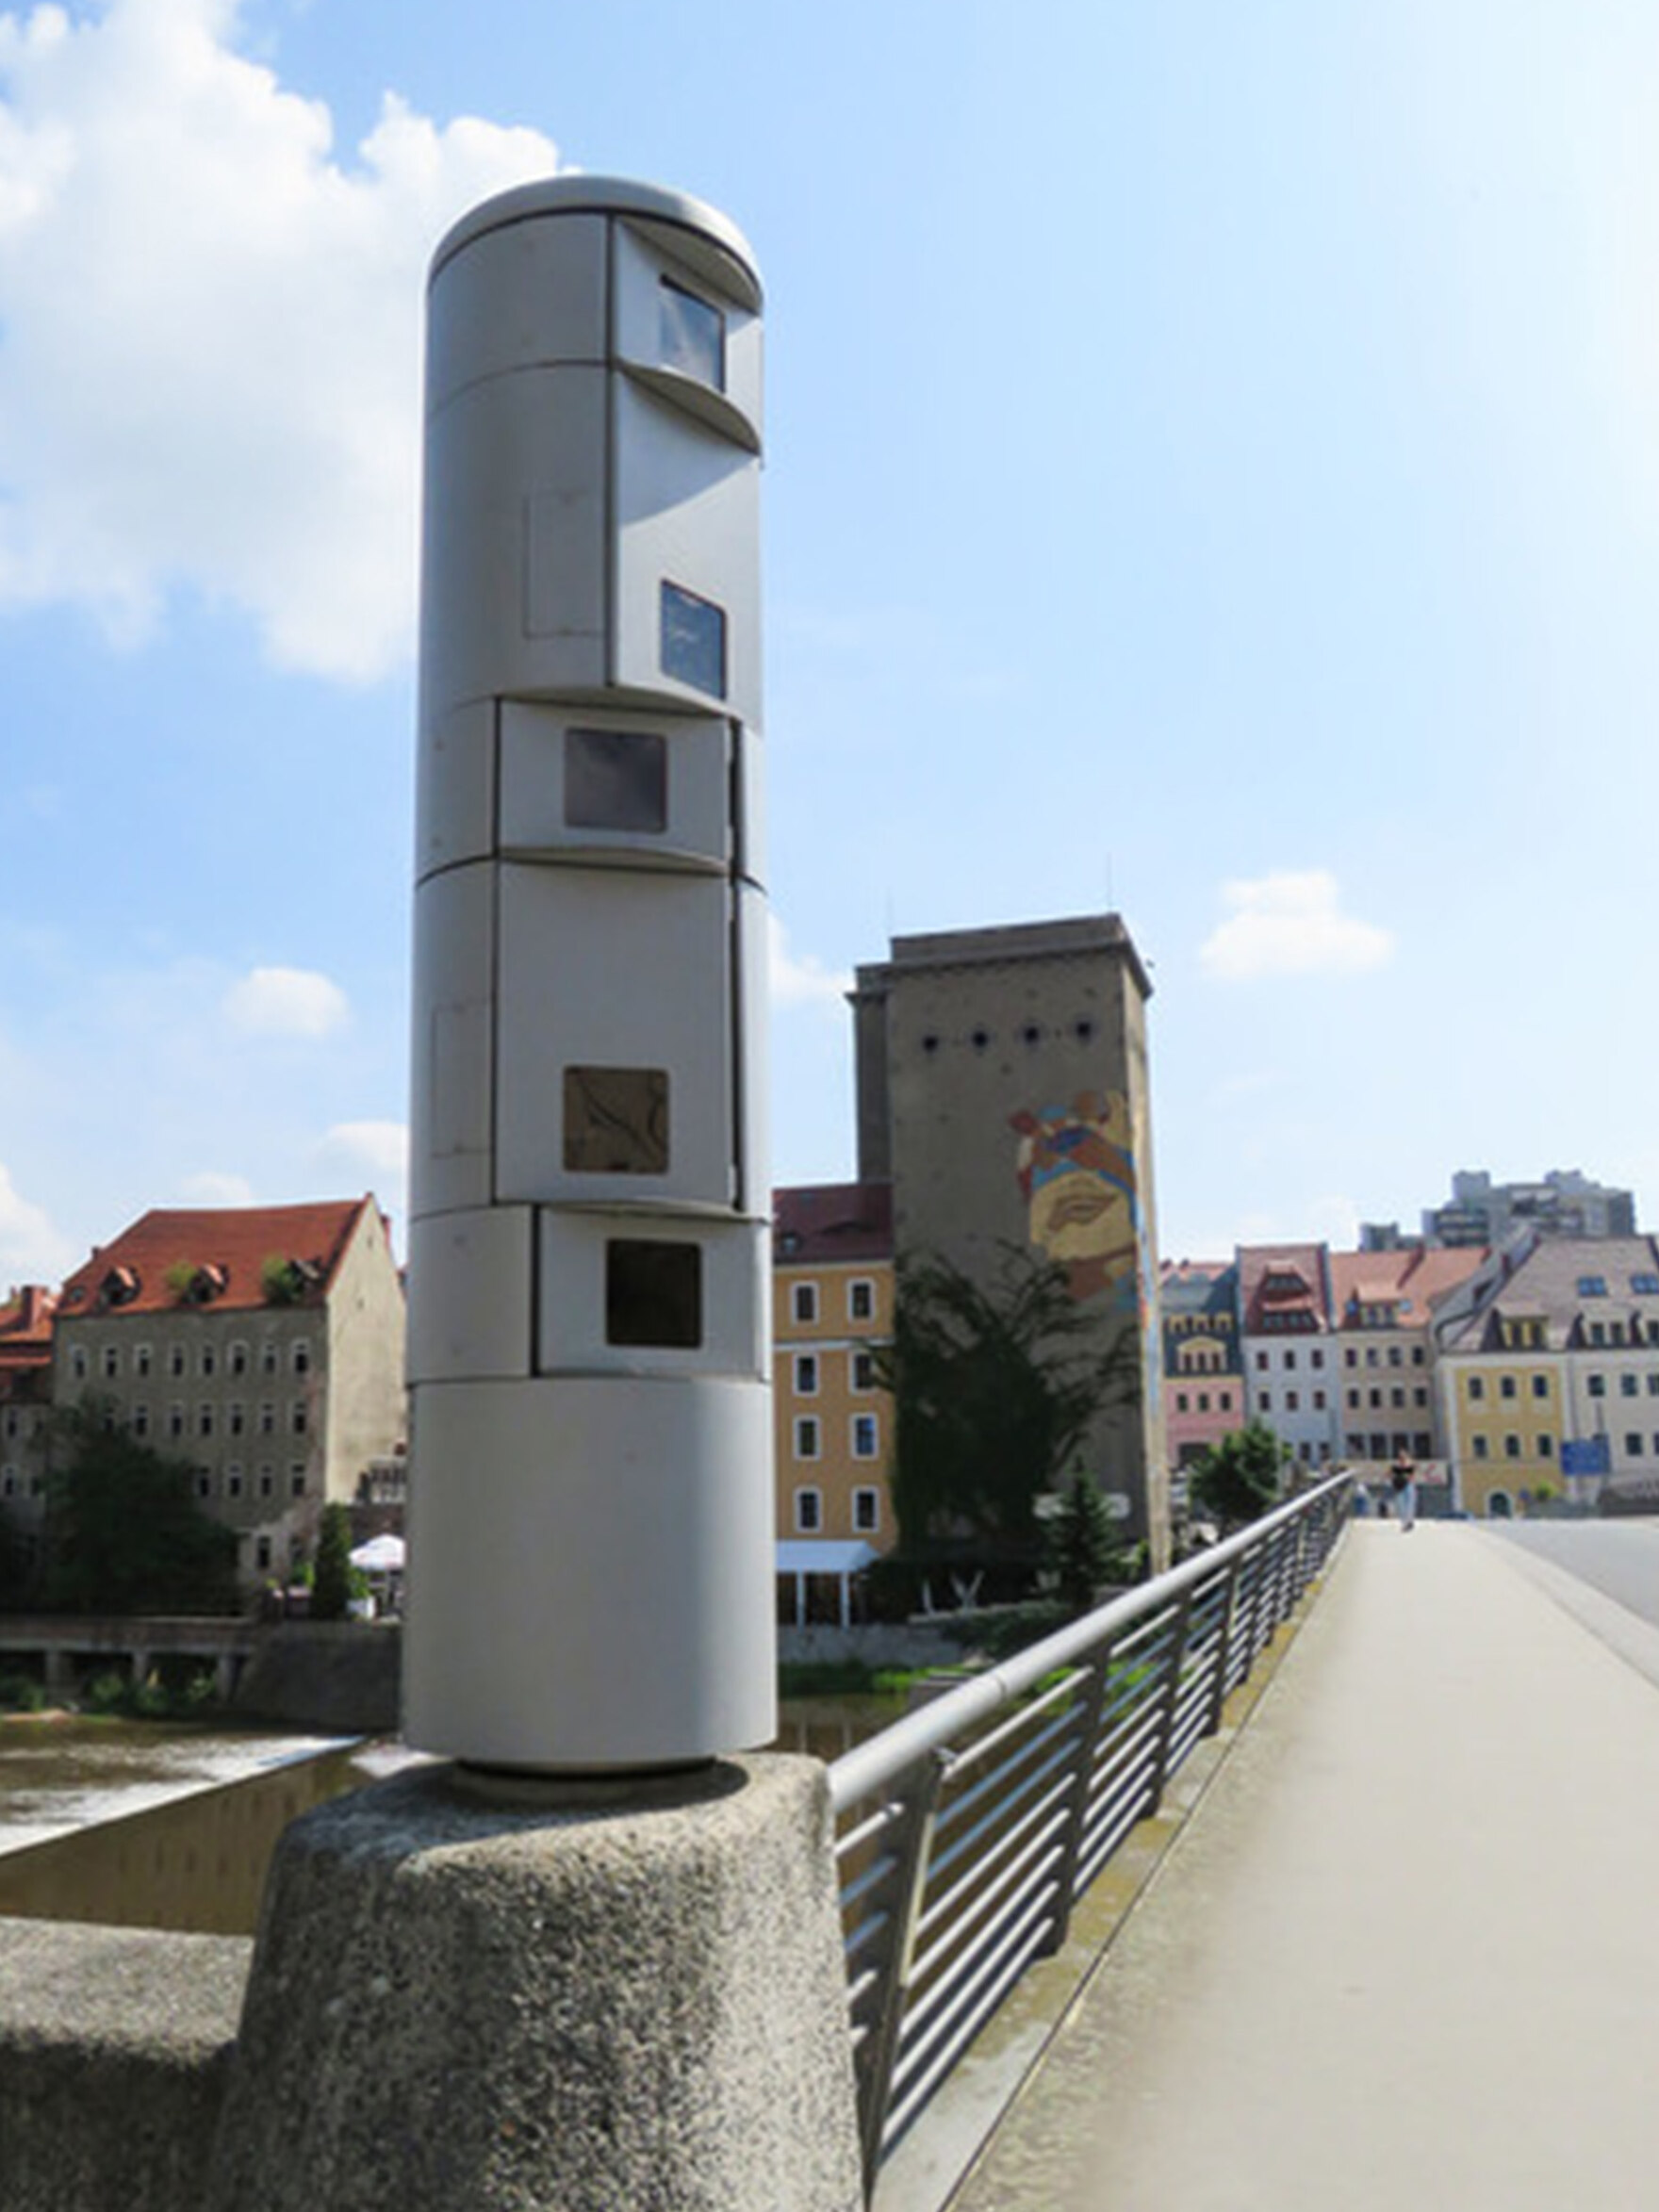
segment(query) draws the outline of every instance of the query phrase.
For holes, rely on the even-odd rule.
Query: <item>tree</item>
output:
[[[1127,1552],[1118,1542],[1098,1485],[1080,1470],[1072,1477],[1071,1485],[1045,1531],[1049,1566],[1057,1580],[1060,1598],[1072,1614],[1080,1615],[1093,1609],[1103,1584],[1126,1579],[1122,1570],[1127,1563]]]
[[[1224,1434],[1193,1465],[1190,1474],[1190,1495],[1195,1504],[1215,1517],[1225,1531],[1240,1527],[1258,1517],[1279,1500],[1284,1469],[1290,1457],[1289,1449],[1269,1426],[1253,1419],[1243,1428]]]
[[[214,1613],[237,1610],[237,1536],[200,1510],[194,1498],[195,1471],[187,1462],[164,1458],[116,1423],[110,1407],[87,1398],[54,1419],[46,1524],[45,1603],[56,1610],[109,1613]]]
[[[309,1616],[314,1620],[338,1620],[345,1617],[352,1590],[350,1509],[336,1501],[323,1507],[313,1581]]]
[[[1131,1401],[1141,1386],[1134,1330],[1126,1325],[1102,1352],[1096,1316],[1073,1297],[1061,1267],[1010,1250],[994,1284],[986,1288],[940,1258],[907,1259],[899,1267],[893,1341],[876,1351],[877,1372],[895,1399],[895,1446],[892,1490],[904,1549],[914,1550],[933,1537],[967,1532],[1004,1549],[1028,1544],[1036,1534],[1035,1501],[1071,1458],[1094,1417],[1109,1403]]]

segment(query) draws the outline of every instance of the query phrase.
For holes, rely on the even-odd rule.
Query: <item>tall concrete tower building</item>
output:
[[[1152,986],[1121,918],[1112,915],[898,938],[887,962],[859,967],[854,994],[860,1179],[892,1182],[895,1259],[938,1255],[980,1283],[994,1281],[1010,1247],[1060,1265],[1078,1304],[1096,1320],[1103,1352],[1125,1329],[1139,1344],[1142,1380],[1138,1402],[1104,1413],[1084,1445],[1082,1459],[1125,1519],[1125,1532],[1146,1536],[1156,1566],[1168,1560],[1168,1518],[1145,1007]]]

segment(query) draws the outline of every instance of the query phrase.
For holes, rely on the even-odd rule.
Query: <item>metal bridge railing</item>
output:
[[[1028,1963],[1061,1947],[1073,1907],[1134,1825],[1157,1811],[1167,1784],[1196,1743],[1219,1728],[1224,1703],[1331,1553],[1350,1511],[1351,1479],[1338,1475],[1227,1540],[961,1685],[848,1753],[830,1766],[866,2186]]]

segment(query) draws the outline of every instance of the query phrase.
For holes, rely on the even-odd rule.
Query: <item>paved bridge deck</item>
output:
[[[1360,1524],[1249,1726],[951,2208],[958,2212],[1648,2212],[1659,2192],[1659,2103],[1653,2066],[1659,2010],[1659,1631],[1499,1538],[1469,1526]]]

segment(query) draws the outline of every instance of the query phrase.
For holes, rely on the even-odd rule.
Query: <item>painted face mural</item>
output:
[[[1030,1241],[1065,1269],[1073,1296],[1081,1299],[1107,1294],[1130,1316],[1142,1312],[1142,1223],[1128,1109],[1124,1094],[1083,1092],[1067,1107],[1018,1112],[1010,1121],[1019,1137],[1017,1173],[1027,1205]]]

